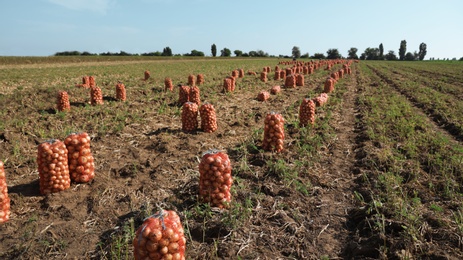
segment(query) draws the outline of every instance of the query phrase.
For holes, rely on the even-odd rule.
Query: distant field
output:
[[[375,258],[463,258],[463,200],[463,62],[412,62],[361,61],[350,65],[353,73],[338,80],[325,106],[317,107],[315,125],[306,127],[299,126],[299,105],[304,98],[313,98],[322,93],[326,78],[343,67],[340,63],[325,71],[326,63],[311,75],[304,75],[304,86],[285,88],[283,79],[274,80],[275,66],[285,70],[295,64],[279,64],[282,59],[264,58],[104,57],[0,57],[0,160],[4,161],[11,207],[11,220],[0,227],[0,259],[58,259],[67,258],[90,259],[133,259],[133,240],[135,231],[159,206],[177,211],[182,221],[187,241],[186,259],[292,259]],[[95,180],[87,184],[72,183],[69,190],[45,196],[40,195],[36,159],[38,145],[48,139],[63,139],[72,132],[87,132],[91,137],[91,148],[95,161]],[[199,172],[198,163],[203,153],[213,147],[229,154],[233,169],[232,202],[228,210],[219,210],[197,201]],[[200,86],[201,101],[213,104],[217,114],[218,130],[212,134],[198,130],[187,134],[181,130],[181,108],[178,104],[178,87],[172,92],[164,90],[164,79],[169,76],[175,85],[187,85],[189,74],[205,74],[205,83]],[[262,144],[265,117],[270,111],[280,112],[285,119],[285,150],[280,153],[263,151]],[[75,87],[87,75],[92,75],[103,92],[104,105],[91,106],[89,89]],[[247,75],[236,80],[236,91],[223,93],[223,79],[241,67]],[[56,112],[56,96],[59,90],[68,91],[71,103],[71,112]],[[282,91],[265,102],[256,101],[257,94],[276,85],[282,86]],[[127,90],[127,102],[115,101],[115,84],[123,82]],[[271,67],[267,83],[259,80],[263,67]],[[152,76],[146,81],[142,80],[147,69]]]

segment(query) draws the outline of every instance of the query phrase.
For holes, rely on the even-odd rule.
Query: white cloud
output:
[[[82,10],[98,12],[99,13],[106,14],[107,11],[111,5],[113,1],[111,0],[47,0],[51,3],[56,4],[69,9],[73,10],[82,11]]]

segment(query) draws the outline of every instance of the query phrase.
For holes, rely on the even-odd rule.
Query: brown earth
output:
[[[341,80],[341,105],[317,111],[317,120],[324,119],[328,110],[330,114],[329,124],[336,134],[326,139],[318,153],[319,159],[299,173],[298,180],[311,186],[307,196],[286,183],[266,166],[266,160],[281,160],[290,165],[298,151],[292,146],[302,133],[287,123],[286,150],[279,155],[260,151],[260,140],[254,140],[255,147],[242,147],[256,129],[262,128],[267,111],[281,111],[283,115],[295,116],[297,106],[309,89],[319,91],[326,74],[311,78],[306,76],[306,86],[293,89],[285,89],[277,96],[266,102],[257,102],[255,93],[237,91],[233,95],[220,94],[221,103],[216,106],[219,130],[211,135],[203,132],[184,133],[178,116],[158,115],[154,112],[147,112],[147,124],[127,124],[123,131],[115,135],[92,135],[92,152],[96,162],[97,177],[90,184],[72,184],[70,190],[45,196],[40,196],[35,162],[31,161],[24,165],[8,164],[6,171],[15,173],[8,186],[12,210],[11,221],[0,227],[0,256],[5,259],[132,259],[130,248],[130,239],[123,240],[127,229],[137,229],[146,213],[156,211],[156,205],[179,211],[187,231],[187,259],[252,259],[340,259],[352,257],[352,229],[349,224],[353,207],[353,192],[360,169],[356,168],[356,97],[358,93],[356,76],[357,72],[354,67],[354,73]],[[235,228],[223,223],[231,214],[213,209],[209,217],[185,215],[186,211],[205,210],[196,201],[198,186],[198,163],[202,153],[213,148],[224,150],[229,154],[233,166],[247,161],[248,170],[236,172],[234,200],[244,203],[249,200],[249,208],[237,207],[235,214],[245,216]],[[6,131],[0,134],[0,150],[10,147],[15,140],[21,140],[18,149],[30,150],[43,140],[33,136],[22,136],[18,133]],[[132,109],[144,109],[143,103],[131,103]],[[325,131],[314,126],[312,134]]]

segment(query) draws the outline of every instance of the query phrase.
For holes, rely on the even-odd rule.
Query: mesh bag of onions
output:
[[[324,85],[324,91],[325,93],[329,93],[333,91],[334,91],[334,87],[335,79],[334,79],[331,77],[330,77],[326,79]]]
[[[188,86],[179,86],[179,97],[178,101],[179,105],[183,105],[185,103],[189,101],[189,97],[190,87]]]
[[[214,207],[227,208],[231,200],[231,187],[233,180],[231,175],[232,169],[229,158],[227,154],[217,150],[210,150],[204,153],[199,164],[200,179],[199,182],[199,197],[200,201],[207,203]]]
[[[41,143],[38,147],[37,161],[39,174],[40,193],[44,195],[65,190],[70,187],[70,179],[68,163],[68,152],[64,142],[54,139]]]
[[[0,161],[0,224],[4,223],[8,221],[10,216],[10,200],[8,194],[8,190],[6,180],[6,175],[4,169],[4,165],[2,161]]]
[[[186,240],[184,234],[184,230],[180,218],[176,212],[171,210],[162,210],[145,219],[141,226],[136,231],[133,242],[135,260],[156,259],[162,260],[160,259],[184,260],[185,256]]]
[[[285,136],[284,131],[284,119],[281,114],[274,112],[270,112],[272,113],[268,113],[264,121],[264,134],[262,146],[265,151],[272,151],[281,152],[283,149],[284,140]]]
[[[285,79],[286,75],[286,71],[284,70],[280,70],[280,77],[281,79]]]
[[[189,101],[195,103],[199,106],[201,102],[200,99],[200,90],[198,86],[191,86],[189,92]]]
[[[306,98],[302,100],[299,110],[299,122],[300,126],[304,127],[308,125],[309,123],[313,125],[315,121],[315,108],[316,106],[313,100],[309,99],[310,98]]]
[[[244,78],[245,72],[244,74],[244,69],[239,69],[239,71],[238,69],[239,73],[238,77],[240,78]]]
[[[239,75],[239,71],[237,70],[233,70],[231,74],[232,77],[237,78]]]
[[[233,92],[234,90],[234,78],[232,77],[228,77],[224,79],[223,84],[223,88],[224,92]]]
[[[69,172],[71,180],[81,183],[85,183],[90,181],[94,179],[94,159],[90,149],[90,137],[87,133],[83,132],[84,133],[73,133],[67,136],[64,141],[68,152],[68,162]]]
[[[290,88],[295,88],[296,86],[296,76],[293,74],[288,74],[285,79],[285,87]]]
[[[296,82],[296,86],[304,86],[304,75],[302,74],[297,74]]]
[[[100,88],[96,86],[94,86],[90,88],[91,92],[90,90],[91,100],[91,104],[94,105],[103,104],[103,97],[102,92]]]
[[[147,69],[144,73],[144,79],[145,81],[149,79],[150,77],[150,73]]]
[[[274,79],[275,80],[280,80],[280,71],[279,70],[275,70]]]
[[[204,75],[202,74],[198,74],[197,77],[196,81],[197,85],[201,85],[205,82]]]
[[[122,83],[120,82],[116,84],[116,99],[120,101],[126,101],[126,92],[125,85]]]
[[[186,132],[190,132],[196,130],[198,126],[198,119],[197,121],[198,113],[198,105],[192,102],[187,102],[183,104],[182,111],[181,119],[182,121],[182,130]]]
[[[258,93],[257,98],[258,101],[263,101],[261,102],[268,100],[270,96],[270,93],[267,91],[262,91]]]
[[[275,95],[279,93],[281,91],[281,87],[278,85],[276,85],[272,87],[270,91],[271,94]]]
[[[267,72],[266,71],[262,71],[260,75],[260,80],[264,82],[267,82]]]
[[[170,90],[168,91],[173,91],[173,84],[171,79],[167,77],[166,77],[164,81],[165,87],[165,91]]]
[[[216,120],[216,115],[215,110],[212,104],[206,103],[199,108],[201,123],[201,128],[204,132],[209,133],[215,132],[218,128],[218,126]]]
[[[191,74],[188,76],[188,85],[191,86],[195,86],[196,84],[196,76]]]
[[[97,85],[96,84],[94,76],[89,76],[89,87],[93,87]]]
[[[60,111],[69,111],[71,110],[69,96],[67,92],[65,91],[59,91],[57,97],[57,110]]]

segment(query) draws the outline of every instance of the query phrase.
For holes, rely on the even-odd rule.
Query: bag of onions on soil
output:
[[[231,187],[233,180],[231,174],[232,170],[229,158],[227,154],[217,150],[210,150],[204,153],[199,164],[200,181],[199,179],[199,197],[200,201],[208,203],[213,207],[226,208],[228,207],[231,200]]]
[[[63,141],[55,139],[41,143],[38,147],[37,161],[38,165],[39,177],[40,193],[44,195],[65,190],[70,187],[70,179],[68,163],[68,151]]]
[[[196,130],[198,126],[198,118],[197,120],[198,114],[198,105],[195,103],[191,102],[187,102],[183,104],[181,117],[182,125],[182,130],[186,132],[190,132]]]
[[[284,129],[284,119],[281,114],[274,112],[270,112],[272,113],[268,113],[264,121],[264,136],[262,144],[264,151],[272,151],[281,152],[283,149],[283,145],[285,136]]]
[[[83,132],[84,133],[73,133],[67,136],[64,142],[66,146],[68,153],[68,162],[69,172],[71,180],[81,183],[85,183],[90,181],[94,179],[94,159],[91,152],[90,147],[90,137],[87,133]]]
[[[201,123],[201,128],[204,132],[209,133],[215,132],[218,128],[217,122],[216,119],[216,115],[215,110],[212,104],[206,103],[199,108]]]
[[[0,161],[0,224],[4,223],[8,221],[10,216],[10,200],[8,194],[8,190],[6,180],[6,175],[4,169],[4,165],[2,161]]]
[[[126,101],[126,89],[124,84],[120,82],[119,81],[116,85],[116,99],[120,101]]]
[[[175,211],[161,209],[159,212],[145,219],[142,225],[137,230],[133,242],[135,260],[144,259],[162,259],[185,260],[185,255],[186,241],[182,224],[178,215]]]
[[[59,91],[57,97],[57,110],[60,111],[69,111],[71,110],[69,96],[67,92],[65,91]]]

